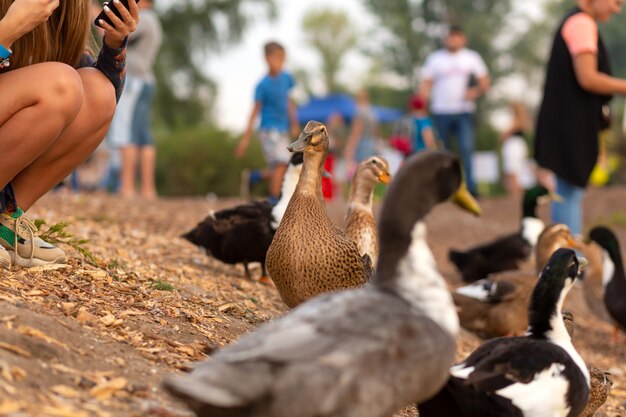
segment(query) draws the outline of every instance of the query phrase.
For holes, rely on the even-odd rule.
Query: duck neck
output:
[[[562,314],[562,308],[565,297],[569,291],[569,289],[564,289],[561,293],[555,306],[555,309],[548,321],[549,330],[545,332],[543,338],[547,339],[548,341],[557,345],[566,351],[571,358],[585,377],[588,385],[590,384],[590,375],[587,367],[584,361],[574,347],[570,336],[565,325]],[[532,330],[532,324],[530,328]]]
[[[435,260],[426,240],[426,225],[420,221],[414,225],[411,235],[412,239],[407,252],[400,260],[396,270],[394,283],[378,281],[378,285],[388,287],[402,298],[411,304],[417,306],[442,328],[446,330],[452,335],[457,335],[459,328],[458,317],[450,294],[444,281],[437,268]]]
[[[560,288],[550,285],[550,280],[540,276],[539,280],[532,293],[528,311],[528,321],[529,325],[527,334],[531,337],[539,339],[548,339],[553,338],[560,340],[569,339],[562,317],[561,312],[563,302],[568,291],[566,287]]]
[[[314,151],[316,152],[306,152],[304,155],[303,167],[297,184],[295,193],[299,194],[316,196],[321,200],[323,200],[321,185],[323,166],[324,161],[326,156],[326,152]]]
[[[537,218],[536,210],[538,205],[538,199],[536,195],[536,189],[531,189],[524,194],[523,200],[522,211],[523,209],[522,218],[529,218],[527,217]]]
[[[350,209],[354,205],[363,207],[371,212],[373,205],[373,195],[376,184],[375,180],[361,178],[357,175],[353,180],[350,190],[349,201]]]
[[[418,252],[411,249],[419,246],[419,242],[414,242],[414,229],[436,203],[434,197],[424,194],[417,204],[410,204],[407,200],[413,199],[410,195],[398,193],[393,194],[388,191],[380,216],[378,231],[380,245],[386,249],[380,252],[374,281],[382,285],[393,285],[396,279],[397,268],[402,259],[416,256]]]
[[[603,284],[605,287],[609,285],[621,287],[626,287],[626,278],[622,261],[621,254],[618,249],[614,250],[603,249],[603,261],[602,270]]]
[[[524,217],[522,220],[521,231],[522,237],[533,247],[537,245],[541,232],[544,230],[545,226],[544,222],[542,220],[535,217]]]

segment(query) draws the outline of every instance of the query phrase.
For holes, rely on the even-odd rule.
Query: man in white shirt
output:
[[[458,147],[465,171],[465,175],[468,187],[471,193],[477,195],[477,190],[473,179],[472,162],[472,157],[474,150],[474,115],[476,108],[475,100],[489,90],[490,80],[487,67],[478,53],[465,47],[467,40],[463,30],[457,26],[451,26],[444,42],[446,47],[430,54],[427,58],[421,72],[422,79],[421,94],[430,104],[430,109],[435,127],[439,137],[443,141],[446,148],[451,150],[451,135],[455,134],[458,141]]]

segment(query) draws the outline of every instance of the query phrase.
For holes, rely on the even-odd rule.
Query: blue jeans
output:
[[[553,223],[562,223],[569,227],[572,234],[579,235],[582,233],[582,201],[584,194],[584,188],[576,186],[562,179],[557,176],[557,187],[556,191],[562,198],[563,202],[552,202],[551,215]]]
[[[460,114],[434,114],[432,117],[438,136],[444,143],[446,149],[451,150],[451,135],[455,133],[461,158],[464,168],[465,178],[469,191],[476,196],[477,190],[473,177],[472,157],[474,152],[474,123],[473,114],[469,113],[462,113]]]

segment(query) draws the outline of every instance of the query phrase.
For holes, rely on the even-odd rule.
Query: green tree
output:
[[[205,120],[210,113],[217,88],[203,69],[210,55],[239,41],[247,27],[256,19],[261,17],[272,18],[275,14],[274,0],[175,0],[159,10],[165,35],[163,44],[156,69],[157,85],[157,94],[155,108],[158,120],[171,127],[196,125]]]
[[[323,76],[326,92],[332,92],[343,90],[336,79],[344,58],[348,52],[356,47],[358,40],[357,32],[349,16],[344,12],[327,8],[323,9],[313,9],[307,12],[302,21],[302,27],[307,41],[312,48],[316,50],[321,59]]]

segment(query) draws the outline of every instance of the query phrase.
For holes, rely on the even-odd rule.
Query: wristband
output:
[[[0,45],[0,58],[2,58],[4,60],[8,59],[11,56],[12,52],[12,51],[1,44]]]

